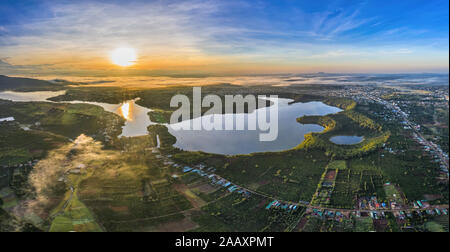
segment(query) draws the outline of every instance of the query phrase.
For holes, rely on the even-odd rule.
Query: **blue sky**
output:
[[[232,0],[222,1],[216,0],[200,1],[196,0],[176,1],[172,0],[146,1],[104,1],[26,0],[21,1],[3,0],[0,6],[0,73],[10,71],[43,73],[87,73],[91,71],[114,70],[108,61],[108,52],[122,46],[135,48],[139,55],[139,63],[126,71],[143,74],[161,71],[169,72],[248,73],[307,72],[321,71],[332,72],[448,72],[449,34],[449,1],[420,1],[416,0],[402,1],[358,1]]]

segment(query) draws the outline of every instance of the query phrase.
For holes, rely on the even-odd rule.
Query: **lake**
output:
[[[364,139],[364,137],[360,136],[335,136],[330,138],[330,141],[336,144],[341,145],[351,145],[361,143]]]
[[[274,152],[292,149],[301,143],[304,139],[304,135],[311,132],[320,132],[324,130],[323,126],[311,124],[300,124],[295,120],[299,117],[307,115],[324,115],[337,113],[343,110],[336,107],[330,106],[320,102],[296,103],[291,104],[292,100],[279,98],[278,127],[278,137],[275,141],[267,142],[259,142],[259,136],[262,132],[258,130],[228,131],[212,131],[202,130],[198,131],[188,130],[174,130],[174,125],[167,125],[170,133],[176,137],[177,141],[174,146],[183,150],[190,151],[201,151],[211,153],[227,155],[247,154],[259,152]],[[156,123],[151,122],[148,113],[153,110],[138,105],[134,102],[137,100],[132,100],[119,104],[111,104],[95,102],[73,101],[61,102],[74,104],[81,103],[95,105],[102,107],[106,111],[119,115],[126,120],[125,125],[120,136],[131,137],[140,136],[148,134],[147,127]],[[53,102],[46,99],[64,94],[64,91],[60,92],[15,92],[7,91],[5,92],[0,92],[0,99],[9,100],[19,102]],[[237,114],[226,114],[220,115],[225,123],[226,118],[231,118],[235,120]],[[212,116],[204,116],[195,119],[183,122],[181,123],[193,123],[194,120],[208,120]],[[247,122],[248,114],[244,114],[245,122],[245,127],[247,130]]]
[[[125,124],[122,129],[122,134],[119,136],[131,137],[140,136],[148,134],[147,126],[154,124],[150,120],[148,114],[151,110],[136,104],[134,99],[120,104],[112,104],[96,102],[74,101],[65,101],[60,103],[83,104],[89,104],[102,107],[105,111],[117,114],[126,120]],[[59,91],[55,92],[51,91],[39,92],[20,92],[7,91],[3,92],[0,92],[0,99],[13,101],[16,102],[53,102],[46,99],[65,94],[65,91]]]
[[[276,152],[291,149],[303,142],[305,134],[312,132],[321,132],[325,129],[319,125],[310,124],[306,125],[300,124],[295,120],[299,117],[307,115],[324,115],[337,113],[343,110],[339,108],[327,105],[321,102],[298,103],[290,104],[292,100],[279,98],[278,128],[278,137],[275,141],[269,142],[259,142],[259,136],[262,132],[258,130],[228,131],[202,130],[198,131],[188,130],[175,130],[169,124],[169,132],[177,138],[177,142],[174,146],[187,151],[201,151],[211,153],[227,155],[247,154],[261,152]],[[223,123],[227,117],[231,117],[234,121],[237,114],[227,114],[221,115]],[[187,121],[181,123],[193,123],[194,120],[209,120],[211,116],[203,117]],[[248,115],[244,113],[245,123],[245,127],[247,130],[247,121]],[[257,114],[257,111],[252,112]]]
[[[63,95],[67,92],[65,91],[49,91],[27,92],[22,92],[6,91],[2,91],[4,92],[0,92],[0,99],[13,101],[18,102],[40,102],[44,101],[49,102],[47,99],[58,96]]]

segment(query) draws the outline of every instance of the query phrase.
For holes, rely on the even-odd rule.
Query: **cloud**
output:
[[[7,62],[7,59],[0,59],[0,74],[5,75],[25,75],[32,74],[47,73],[52,72],[52,69],[53,65],[51,64],[47,64],[25,65],[14,65]]]
[[[128,45],[136,47],[152,56],[157,56],[169,48],[173,54],[181,53],[194,56],[202,42],[207,41],[210,34],[205,33],[206,18],[217,10],[220,5],[213,4],[209,1],[194,1],[192,6],[186,3],[166,5],[166,1],[159,2],[138,3],[126,6],[105,3],[89,2],[56,5],[52,6],[53,17],[39,20],[22,25],[20,34],[8,36],[8,41],[11,49],[20,49],[21,52],[26,52],[38,56],[46,54],[46,58],[58,58],[58,53],[82,52],[86,54],[98,54],[99,48],[107,50],[122,45]],[[30,57],[16,54],[13,61],[24,60]],[[52,55],[47,53],[53,51]],[[13,54],[12,50],[8,52]]]
[[[13,35],[8,37],[8,43],[12,45],[10,52],[14,49],[18,49],[41,56],[46,54],[46,58],[57,58],[58,51],[68,53],[72,52],[99,53],[99,48],[109,49],[122,45],[126,45],[136,47],[150,57],[165,57],[179,54],[188,60],[201,56],[210,56],[215,53],[224,54],[242,53],[241,48],[247,52],[258,51],[264,52],[266,46],[271,43],[281,45],[286,44],[285,39],[294,36],[306,37],[312,40],[319,39],[331,39],[344,32],[355,29],[371,20],[358,18],[358,10],[330,12],[328,11],[316,14],[306,14],[315,21],[311,23],[314,29],[292,31],[288,30],[266,29],[262,27],[244,27],[234,22],[226,22],[218,17],[232,7],[236,7],[236,2],[229,3],[222,1],[169,1],[135,2],[120,5],[102,2],[80,2],[68,4],[56,4],[51,6],[52,17],[41,19],[22,25],[20,35]],[[14,55],[14,61],[26,61],[30,57]],[[297,45],[313,44],[313,42],[301,42],[297,41]],[[243,5],[243,7],[255,8],[255,5]],[[268,21],[256,19],[255,23],[259,22],[263,23]],[[48,56],[48,50],[57,51]],[[163,53],[170,51],[170,55]]]
[[[324,13],[321,19],[320,25],[316,29],[315,33],[320,34],[323,39],[331,39],[342,33],[356,29],[371,22],[375,20],[375,18],[361,18],[359,10],[358,9],[351,12],[347,11],[341,10],[334,12],[328,12]]]
[[[417,36],[422,35],[428,32],[428,30],[422,29],[412,29],[405,27],[400,27],[391,29],[383,31],[382,31],[380,35],[388,37],[396,36],[399,37],[404,37]]]
[[[378,52],[381,54],[388,55],[395,55],[393,54],[402,55],[410,54],[414,53],[414,51],[413,49],[405,48],[385,48],[387,49],[382,49]]]
[[[377,57],[376,52],[383,51],[386,46],[397,55],[415,54],[417,50],[404,50],[409,44],[400,44],[390,38],[397,34],[395,29],[383,30],[386,21],[363,12],[366,3],[344,8],[325,7],[315,12],[309,12],[299,8],[290,15],[276,12],[276,17],[266,17],[268,3],[250,1],[189,0],[183,1],[170,0],[162,1],[140,1],[130,0],[126,2],[104,1],[54,1],[47,7],[50,14],[43,17],[23,20],[12,27],[6,25],[0,26],[0,57],[7,57],[8,65],[0,64],[0,71],[41,73],[78,74],[119,73],[108,61],[108,54],[117,47],[134,47],[139,55],[138,63],[126,73],[147,74],[155,72],[193,72],[214,73],[232,71],[250,72],[260,67],[259,72],[270,70],[270,65],[280,68],[286,65],[309,67],[328,59],[345,61],[349,57]],[[373,36],[358,36],[360,31],[377,26],[377,42],[373,43]],[[237,16],[241,12],[249,15]],[[3,36],[1,26],[6,32]]]
[[[405,48],[401,48],[397,50],[396,53],[401,54],[410,54],[414,52],[410,49]]]
[[[0,60],[0,67],[6,67],[11,66],[11,65],[1,59]]]

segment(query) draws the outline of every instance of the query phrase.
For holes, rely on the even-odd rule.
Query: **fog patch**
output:
[[[111,153],[103,150],[103,145],[92,138],[81,134],[75,141],[49,153],[47,158],[40,161],[36,165],[30,175],[29,180],[33,197],[32,201],[27,202],[27,209],[39,215],[48,212],[63,200],[64,194],[73,186],[69,176],[72,174],[81,174],[86,173],[88,169],[95,169],[93,163],[106,160],[111,158]]]

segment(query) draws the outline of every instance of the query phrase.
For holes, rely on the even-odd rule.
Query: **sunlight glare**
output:
[[[132,120],[131,119],[130,115],[131,117],[130,108],[131,110],[130,104],[131,103],[127,102],[123,104],[120,109],[121,109],[121,113],[124,119],[126,119],[128,121]]]
[[[111,59],[112,63],[113,63],[120,66],[125,67],[131,66],[135,64],[137,60],[137,55],[134,49],[132,48],[116,48],[111,54]]]

